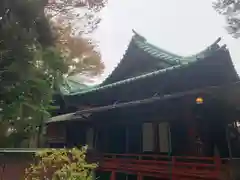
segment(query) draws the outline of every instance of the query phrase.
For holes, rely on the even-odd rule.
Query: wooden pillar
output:
[[[195,118],[193,117],[192,110],[191,106],[189,105],[190,103],[190,99],[186,97],[187,98],[183,101],[184,113],[184,117],[185,123],[187,127],[188,141],[188,145],[186,146],[187,154],[192,155],[196,155],[195,141],[197,136],[195,124]],[[193,100],[194,102],[194,99]]]
[[[113,171],[112,170],[110,180],[116,180],[116,173],[117,172]]]
[[[127,124],[125,128],[126,138],[126,148],[125,153],[128,153],[129,151],[129,127]],[[128,180],[128,174],[126,174],[125,180]]]
[[[129,151],[129,129],[128,124],[125,128],[126,138],[126,148],[125,153],[128,153]]]
[[[159,138],[159,125],[156,121],[155,123],[153,123],[154,138],[154,151],[156,152],[160,152],[160,148],[159,141],[160,143]]]
[[[86,132],[86,144],[87,144],[89,149],[93,149],[94,145],[94,129],[92,128],[88,128]]]
[[[143,180],[143,177],[140,172],[138,175],[137,173],[137,180]]]
[[[93,137],[94,141],[93,147],[96,151],[97,150],[97,146],[98,134],[98,129],[96,128],[94,128],[94,139]]]
[[[178,179],[176,175],[176,158],[174,157],[172,157],[172,163],[171,168],[171,172],[172,176],[171,174],[172,178],[170,179],[174,180],[177,180]]]
[[[109,138],[110,134],[109,133],[109,128],[108,130],[109,126],[105,126],[107,127],[104,127],[103,133],[104,132],[103,134],[104,144],[103,143],[104,147],[103,150],[105,153],[109,152]]]
[[[221,178],[221,169],[222,171],[221,164],[221,160],[219,156],[217,157],[218,156],[214,157],[215,168],[216,178],[216,179]]]

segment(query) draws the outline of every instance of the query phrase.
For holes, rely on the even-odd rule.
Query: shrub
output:
[[[35,163],[31,164],[29,168],[26,169],[25,174],[25,180],[38,180],[42,179],[47,180],[88,180],[92,179],[92,170],[96,168],[98,164],[87,163],[86,158],[87,147],[85,146],[81,148],[65,149],[49,149],[43,150],[37,153],[36,154]]]

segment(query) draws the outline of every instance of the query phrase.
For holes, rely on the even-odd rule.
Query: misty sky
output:
[[[103,10],[103,20],[100,25],[100,27],[96,33],[96,37],[100,42],[100,47],[106,67],[105,76],[109,74],[121,59],[127,47],[132,35],[132,28],[143,36],[151,43],[168,51],[181,55],[189,55],[197,53],[215,41],[219,37],[223,37],[222,43],[227,45],[230,51],[236,69],[240,74],[240,53],[237,48],[240,48],[240,39],[236,40],[230,37],[226,32],[224,28],[224,18],[220,16],[214,11],[210,0],[173,0],[169,1],[163,0],[109,0],[108,6]]]

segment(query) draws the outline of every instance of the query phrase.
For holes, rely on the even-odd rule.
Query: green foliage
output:
[[[229,34],[230,34],[235,38],[236,38],[240,37],[240,16],[239,18],[240,10],[240,0],[215,0],[215,2],[213,4],[214,9],[221,15],[222,15],[226,18],[226,22],[227,24],[226,28]]]
[[[26,169],[25,174],[25,180],[38,180],[43,179],[48,180],[46,179],[57,180],[91,180],[92,178],[91,174],[93,169],[97,168],[97,164],[90,164],[86,162],[86,155],[87,147],[83,147],[80,149],[76,148],[70,149],[54,149],[48,150],[48,149],[40,152],[36,154],[37,162]],[[50,179],[48,178],[51,177]]]
[[[56,39],[55,43],[58,50],[59,49],[64,57],[65,61],[68,65],[69,69],[67,76],[72,76],[78,74],[93,75],[98,75],[102,73],[104,68],[104,64],[101,60],[101,55],[99,52],[95,51],[95,44],[91,43],[90,39],[84,38],[80,36],[73,36],[72,33],[72,28],[69,26],[64,26],[63,24],[55,22],[54,24],[53,22],[54,31],[56,35]]]
[[[22,141],[39,132],[43,121],[49,116],[49,111],[53,108],[51,105],[53,92],[56,92],[63,79],[63,75],[88,71],[92,70],[98,74],[102,72],[103,66],[100,57],[97,53],[91,53],[94,48],[88,45],[88,41],[84,43],[80,38],[79,42],[70,36],[71,31],[65,31],[63,38],[59,38],[59,33],[53,30],[45,13],[45,9],[51,5],[52,11],[56,11],[60,14],[64,12],[60,9],[66,9],[69,4],[74,2],[70,0],[59,4],[54,0],[50,2],[43,0],[1,0],[0,3],[0,119],[1,123],[0,130],[0,147],[19,147]],[[88,48],[87,57],[88,62],[81,63],[71,62],[76,58],[82,60],[83,54],[79,53],[79,49],[85,49]],[[65,40],[64,45],[59,43],[59,40]],[[55,27],[61,27],[61,23],[60,25]]]
[[[41,122],[48,114],[52,98],[52,94],[57,83],[61,81],[62,75],[68,71],[68,68],[64,62],[62,57],[52,45],[55,43],[51,41],[52,35],[43,12],[44,6],[41,6],[40,1],[30,0],[14,1],[5,0],[0,2],[2,19],[0,21],[0,98],[0,108],[1,112],[0,117],[2,129],[1,133],[1,137],[6,136],[6,132],[12,127],[12,137],[17,135],[23,138],[34,132],[36,132]],[[9,144],[3,143],[0,146],[15,146]]]
[[[105,5],[107,1],[108,0],[57,0],[59,1],[54,0],[50,0],[46,7],[47,13],[50,18],[59,21],[60,19],[61,23],[62,23],[66,25],[70,25],[74,34],[88,34],[93,32],[96,28],[101,20],[101,19],[98,13]]]
[[[99,13],[101,9],[105,6],[106,0],[57,0],[50,0],[46,7],[46,13],[50,20],[52,29],[54,33],[55,37],[55,43],[56,47],[60,50],[63,55],[66,62],[70,68],[66,76],[73,76],[77,74],[91,76],[95,76],[100,74],[104,71],[104,66],[101,55],[99,52],[97,44],[91,37],[91,34],[96,30],[98,26],[101,21],[101,17]]]

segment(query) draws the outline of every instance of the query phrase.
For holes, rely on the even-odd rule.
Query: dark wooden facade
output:
[[[65,129],[60,142],[55,140],[57,142],[52,141],[49,133],[47,133],[50,147],[71,147],[86,144],[92,149],[100,154],[112,153],[116,155],[127,156],[145,156],[151,154],[151,161],[155,156],[168,157],[220,157],[224,158],[229,157],[229,144],[226,138],[226,130],[229,124],[233,124],[237,117],[235,115],[237,110],[235,106],[220,96],[218,92],[225,90],[218,88],[218,91],[207,89],[212,86],[218,87],[225,86],[238,82],[238,77],[232,64],[228,50],[224,46],[220,47],[216,42],[200,53],[193,56],[185,57],[178,56],[158,48],[148,43],[144,38],[137,34],[135,34],[123,59],[118,66],[108,78],[99,86],[94,88],[77,92],[64,96],[64,108],[75,109],[81,112],[81,116],[76,116],[69,120],[56,122],[48,121],[47,126],[48,132],[53,132],[54,129]],[[163,100],[155,101],[147,103],[141,103],[135,106],[125,106],[114,108],[114,105],[125,104],[151,98],[152,97],[163,97]],[[130,178],[130,174],[136,174],[141,173],[144,169],[138,171],[125,167],[125,170],[121,170],[121,174],[125,172],[124,178]],[[104,164],[107,160],[106,158],[99,169],[109,171],[115,171]],[[87,116],[85,111],[81,111],[84,106],[94,107],[93,111],[89,110]],[[144,176],[156,176],[165,172],[152,173],[135,177],[141,178]],[[115,162],[116,158],[110,164],[125,163],[118,161]],[[112,106],[111,108],[101,110],[101,107]],[[143,162],[136,161],[136,168]],[[200,98],[204,102],[198,103],[196,98]],[[211,179],[216,179],[218,175],[214,171],[215,175]],[[112,173],[111,179],[115,179],[115,173]],[[163,162],[160,157],[158,157],[159,162]],[[120,165],[115,169],[121,169]],[[203,172],[196,172],[194,176],[198,173],[205,173]],[[185,177],[178,174],[177,177]],[[209,172],[208,176],[213,176]]]

